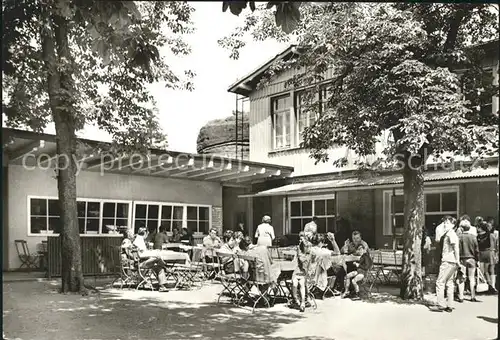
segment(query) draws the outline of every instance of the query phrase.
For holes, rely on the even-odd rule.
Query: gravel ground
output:
[[[304,313],[289,309],[281,303],[270,309],[258,309],[253,315],[249,309],[233,307],[227,303],[216,304],[217,293],[222,288],[217,283],[195,291],[172,291],[165,293],[143,291],[111,289],[85,297],[74,295],[57,294],[58,282],[12,282],[3,284],[3,330],[5,339],[69,340],[114,339],[166,339],[170,340],[195,338],[202,339],[308,339],[312,340],[333,339],[339,340],[390,339],[482,340],[496,339],[498,323],[498,301],[496,296],[481,296],[482,303],[465,302],[457,305],[453,313],[433,313],[424,305],[412,305],[403,303],[389,294],[381,294],[368,301],[355,301],[332,298],[319,302],[317,310],[309,309]]]

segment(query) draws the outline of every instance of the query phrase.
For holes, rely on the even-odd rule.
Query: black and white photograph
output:
[[[2,332],[4,340],[267,340],[494,340],[499,338],[499,81],[499,5],[495,2],[394,2],[2,0]]]

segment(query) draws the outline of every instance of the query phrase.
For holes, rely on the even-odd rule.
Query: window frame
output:
[[[319,218],[334,218],[338,216],[338,196],[335,192],[331,194],[318,195],[310,196],[304,196],[288,197],[288,214],[287,218],[288,222],[288,230],[284,230],[286,234],[292,234],[292,219],[301,219],[308,218],[312,219],[313,215]],[[335,215],[315,215],[315,201],[326,200],[331,200],[333,199],[335,203]],[[312,201],[312,216],[307,216],[303,215],[299,216],[292,216],[291,211],[291,206],[293,202],[302,202],[305,201]],[[303,231],[305,224],[301,225],[301,231]],[[326,231],[328,232],[328,226]]]
[[[182,228],[187,228],[187,207],[201,207],[208,208],[209,217],[208,224],[209,230],[212,226],[212,205],[191,203],[160,202],[158,201],[133,201],[132,224],[133,231],[135,230],[136,214],[136,204],[143,205],[159,205],[158,214],[158,221],[157,232],[162,220],[161,218],[162,206],[183,207],[182,220]],[[173,231],[172,230],[173,215],[170,220],[170,230],[167,231],[169,232]],[[200,234],[199,229],[199,220],[197,220],[198,224],[198,231],[194,233],[196,235]],[[199,216],[199,208],[198,210],[198,218]],[[147,214],[146,216],[146,223],[147,221]],[[205,234],[202,231],[201,234]]]
[[[131,223],[131,209],[133,201],[128,200],[110,199],[102,199],[94,198],[78,197],[77,202],[100,202],[99,231],[97,234],[79,234],[85,236],[91,235],[93,237],[99,237],[110,236],[110,233],[102,233],[103,211],[103,204],[107,202],[108,203],[119,203],[128,204],[129,209],[127,218],[127,222],[130,227]],[[48,233],[49,220],[50,216],[47,209],[46,224],[47,228],[45,233],[31,233],[31,199],[41,199],[46,200],[48,210],[48,200],[59,200],[59,198],[55,196],[27,195],[27,237],[45,237],[49,235],[54,236],[59,236],[59,233]],[[85,216],[85,221],[87,220],[87,216]],[[80,218],[77,217],[77,223]]]
[[[284,150],[292,148],[293,144],[292,138],[293,134],[292,129],[293,125],[291,120],[292,116],[291,112],[294,108],[293,96],[293,92],[287,92],[281,94],[270,97],[271,114],[272,126],[272,149],[277,151]],[[286,145],[279,147],[277,145],[277,139],[276,128],[277,118],[282,116],[287,116],[288,126],[287,125],[290,143]],[[275,111],[275,101],[282,98],[288,98],[289,102],[289,108]],[[282,127],[284,130],[287,124],[283,124]],[[283,136],[287,136],[284,133]]]
[[[453,186],[424,188],[424,226],[425,224],[425,217],[435,215],[450,215],[458,218],[460,211],[460,191],[459,186],[455,185]],[[426,212],[426,194],[440,194],[440,210],[442,205],[442,195],[447,193],[455,193],[457,198],[456,205],[456,211],[448,211]],[[383,236],[393,236],[392,227],[392,204],[393,190],[383,190]],[[396,196],[400,196],[404,194],[403,189],[396,189],[395,192]],[[404,216],[404,212],[402,213],[396,213],[395,216]]]

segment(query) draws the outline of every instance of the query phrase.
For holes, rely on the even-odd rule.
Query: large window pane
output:
[[[200,207],[199,210],[199,219],[204,221],[208,221],[209,219],[209,208],[207,207]]]
[[[441,223],[441,219],[445,216],[443,215],[426,215],[425,218],[425,226],[429,235],[432,236],[436,235],[435,234],[435,228]]]
[[[59,201],[50,199],[49,201],[48,199],[49,211],[49,216],[60,216]]]
[[[314,215],[317,216],[325,216],[326,214],[326,201],[324,200],[315,200],[314,203]]]
[[[327,222],[326,218],[318,218],[317,225],[317,232],[321,234],[327,233],[326,232],[327,228],[326,227]]]
[[[302,216],[311,216],[313,215],[312,208],[312,201],[302,201]]]
[[[138,233],[136,232],[140,229],[138,228],[145,228],[146,226],[146,220],[142,219],[136,219],[134,225],[134,233]]]
[[[115,227],[115,223],[114,219],[103,219],[103,223],[102,232],[105,233],[109,233],[110,229],[107,226]]]
[[[59,217],[50,217],[49,220],[49,230],[52,230],[57,234],[61,232],[61,228],[60,219]]]
[[[86,216],[86,202],[84,201],[78,201],[77,204],[77,209],[78,217],[82,217],[82,218]]]
[[[394,202],[394,212],[397,213],[403,213],[404,211],[404,196],[402,195],[396,195],[398,196],[393,196]]]
[[[35,215],[42,216],[47,215],[47,200],[45,199],[31,199],[31,216]]]
[[[402,229],[404,228],[404,215],[396,215],[395,218],[395,232],[398,234],[402,233]]]
[[[116,204],[114,203],[105,202],[103,205],[103,217],[110,217],[114,218],[115,216],[115,212]]]
[[[197,207],[193,207],[189,206],[187,208],[187,219],[190,220],[197,220],[198,218],[198,211]]]
[[[88,202],[87,205],[87,217],[92,217],[99,218],[100,216],[100,203],[98,202]]]
[[[148,219],[154,218],[158,219],[159,213],[159,205],[148,205],[148,215],[147,213]]]
[[[453,192],[454,193],[443,193],[441,194],[442,204],[442,211],[446,211],[455,212],[457,211],[457,193]]]
[[[162,207],[161,215],[161,219],[164,220],[170,220],[172,217],[172,206],[168,206],[164,205]]]
[[[183,207],[179,206],[174,206],[173,215],[173,219],[178,220],[182,220],[183,218]]]
[[[291,202],[290,207],[290,215],[293,216],[301,216],[301,202],[297,202]]]
[[[426,212],[437,212],[441,211],[440,208],[440,195],[439,193],[437,194],[427,194],[425,195],[426,203]]]
[[[209,222],[204,221],[200,221],[202,222],[199,222],[199,232],[202,232],[204,234],[208,234],[209,232]]]
[[[116,226],[128,226],[128,219],[116,219]]]
[[[135,217],[141,219],[145,219],[146,217],[146,210],[147,206],[143,204],[137,204],[135,210]]]
[[[198,232],[198,222],[194,221],[188,221],[187,224],[188,229],[191,233]]]
[[[99,231],[99,219],[87,219],[87,226],[86,233],[89,234],[97,234]]]
[[[150,230],[157,229],[159,225],[158,220],[159,219],[148,219],[147,224],[147,230]]]
[[[335,217],[328,217],[327,220],[327,231],[335,233],[336,231],[336,227]]]
[[[295,219],[291,219],[291,228],[290,233],[293,234],[299,234],[302,229],[302,219],[298,219],[294,218]]]
[[[42,231],[46,231],[47,229],[47,219],[44,217],[32,217],[30,223],[31,221],[30,225],[31,233],[39,233]]]
[[[85,219],[83,218],[79,218],[78,220],[79,228],[79,232],[80,234],[84,234],[85,232]]]
[[[128,218],[129,212],[129,204],[127,203],[117,203],[116,217],[121,218]]]
[[[332,216],[334,216],[336,212],[336,210],[335,199],[328,199],[327,202],[327,215]]]

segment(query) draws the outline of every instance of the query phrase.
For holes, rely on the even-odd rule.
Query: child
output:
[[[369,254],[361,244],[357,249],[356,254],[361,256],[359,263],[358,262],[354,262],[356,269],[348,273],[345,278],[345,290],[342,295],[342,299],[348,297],[350,285],[352,279],[352,285],[354,289],[353,299],[359,299],[359,287],[357,283],[362,280],[363,280],[367,272],[370,268],[372,264],[371,258]]]
[[[302,239],[301,240],[297,249],[297,265],[293,273],[292,278],[292,293],[295,301],[300,307],[300,311],[303,312],[305,311],[307,282],[306,278],[308,273],[309,267],[311,260],[311,243],[306,240]],[[298,298],[297,293],[298,289],[300,289],[300,299]]]

